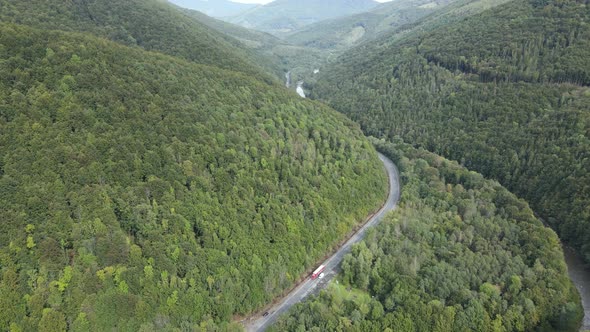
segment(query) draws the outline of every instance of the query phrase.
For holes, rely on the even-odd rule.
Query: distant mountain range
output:
[[[199,11],[209,16],[219,18],[234,16],[253,8],[257,7],[259,5],[241,3],[225,0],[169,0],[169,2],[182,7]]]
[[[265,5],[243,4],[225,0],[167,0],[178,6],[199,11],[209,16],[223,19],[228,22],[248,28],[267,32],[279,36],[284,36],[309,25],[322,21],[366,12],[376,7],[380,4],[373,0],[276,0]]]
[[[328,19],[350,15],[366,11],[376,7],[379,3],[372,0],[324,0],[320,1],[314,0],[277,0],[262,6],[257,6],[227,20],[233,23],[249,28],[255,29],[279,35],[291,32],[304,26]]]
[[[454,0],[441,0],[433,2],[432,0],[398,0],[384,3],[368,11],[349,16],[326,20],[305,27],[288,36],[290,42],[300,45],[322,49],[344,49],[373,38],[382,32],[395,29],[404,25],[410,24],[434,12],[439,11],[450,3],[458,2]]]

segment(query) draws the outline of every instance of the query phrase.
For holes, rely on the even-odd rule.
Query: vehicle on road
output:
[[[324,277],[324,273],[320,273],[319,277],[317,278],[322,279]]]
[[[262,317],[259,316],[244,320],[244,326],[247,332],[260,332],[264,331],[278,319],[282,313],[286,312],[294,305],[307,298],[308,294],[316,294],[318,289],[325,288],[329,283],[317,280],[323,272],[324,278],[328,278],[327,272],[336,273],[331,269],[327,271],[327,266],[334,267],[340,264],[345,254],[351,250],[352,245],[362,240],[368,228],[373,227],[379,223],[383,215],[395,208],[398,201],[400,192],[399,179],[399,174],[397,169],[393,162],[383,155],[379,153],[379,158],[383,161],[389,176],[389,195],[387,201],[377,213],[371,214],[366,224],[341,246],[338,251],[325,261],[324,265],[317,268],[307,279],[303,281],[268,310],[269,315]]]
[[[265,312],[264,312],[262,316],[265,317],[269,315],[269,312],[267,311]]]
[[[311,279],[315,279],[319,277],[321,273],[322,275],[324,270],[325,268],[325,265],[320,265],[313,273],[312,272]]]

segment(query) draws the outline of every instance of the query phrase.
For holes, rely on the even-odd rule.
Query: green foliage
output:
[[[334,62],[334,57],[344,53],[353,47],[363,44],[363,51],[359,48],[359,55],[370,55],[372,51],[365,52],[366,43],[376,39],[386,33],[388,40],[401,38],[416,31],[433,30],[450,23],[501,4],[510,0],[446,0],[442,1],[420,0],[397,0],[382,4],[366,12],[330,20],[326,20],[304,27],[285,37],[293,46],[272,49],[276,55],[289,54],[283,59],[288,61],[295,82],[301,80],[305,81],[307,86],[314,86],[318,76],[313,73],[313,69],[321,68],[322,72],[326,71],[339,70],[338,67],[325,67],[325,65]]]
[[[61,331],[67,328],[77,331],[236,330],[236,325],[227,323],[236,315],[249,314],[282,293],[382,202],[385,192],[385,174],[374,150],[354,123],[323,105],[299,98],[286,90],[252,76],[129,47],[85,34],[40,30],[2,22],[0,32],[0,248],[0,329]]]
[[[317,297],[298,305],[274,327],[275,331],[311,330],[394,331],[576,331],[583,314],[577,291],[569,279],[557,235],[535,218],[527,204],[510,193],[502,186],[437,155],[402,144],[394,144],[376,141],[379,150],[393,158],[402,170],[403,189],[399,208],[391,214],[346,256],[342,264],[342,286],[332,285]]]
[[[250,55],[248,59],[266,69],[268,72],[273,73],[282,81],[284,77],[284,72],[291,70],[296,65],[292,62],[298,61],[294,52],[285,53],[280,51],[286,47],[291,48],[286,42],[274,36],[267,33],[249,29],[210,17],[198,11],[185,9],[180,9],[185,15],[217,31],[233,38],[227,38],[227,41],[239,48],[249,50]]]
[[[66,331],[67,325],[63,313],[54,310],[50,308],[43,309],[43,314],[41,319],[39,323],[39,327],[38,331],[43,332],[57,332]]]
[[[333,50],[338,49],[346,49],[365,41],[373,39],[382,32],[395,30],[402,26],[412,24],[424,16],[440,10],[453,1],[411,0],[399,0],[382,4],[366,12],[329,20],[324,20],[298,30],[288,36],[288,40],[294,44],[308,47]]]
[[[21,24],[39,28],[91,33],[128,46],[138,46],[147,50],[156,51],[186,59],[194,62],[242,72],[268,80],[272,79],[256,64],[257,56],[244,48],[234,39],[212,29],[193,17],[189,17],[165,1],[155,0],[104,0],[56,1],[34,0],[27,1],[13,0],[0,0],[0,21]]]
[[[312,92],[312,97],[320,98],[360,123],[366,133],[379,137],[402,137],[405,141],[448,157],[499,181],[530,202],[535,211],[559,233],[562,239],[575,247],[590,261],[590,186],[590,165],[587,161],[590,150],[590,75],[590,6],[584,1],[537,1],[516,0],[496,8],[451,24],[429,19],[403,38],[393,34],[354,50],[325,70]]]

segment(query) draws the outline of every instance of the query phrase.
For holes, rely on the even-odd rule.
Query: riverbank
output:
[[[582,326],[580,331],[590,331],[590,269],[576,252],[571,247],[564,246],[563,249],[566,263],[568,267],[568,273],[572,281],[580,293],[585,316],[584,317]]]

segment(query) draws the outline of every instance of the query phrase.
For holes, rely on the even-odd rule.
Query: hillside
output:
[[[409,34],[413,34],[426,30],[435,30],[443,26],[501,4],[510,0],[443,0],[434,2],[426,0],[398,0],[382,4],[367,12],[336,19],[323,21],[303,28],[283,38],[296,47],[304,48],[314,57],[301,57],[297,63],[296,69],[292,73],[297,79],[306,82],[306,88],[314,85],[318,78],[313,72],[314,69],[331,70],[324,65],[333,62],[335,58],[353,47],[359,46],[358,52],[362,53],[360,46],[383,36],[390,42]]]
[[[382,4],[366,12],[340,18],[322,21],[302,28],[291,34],[286,38],[293,44],[322,49],[344,49],[349,48],[364,41],[373,39],[381,32],[392,30],[404,25],[410,24],[431,13],[440,10],[453,0],[438,1],[426,0],[398,0]]]
[[[282,44],[286,42],[268,33],[250,29],[205,15],[199,11],[191,10],[182,10],[184,14],[219,32],[232,37],[241,42],[246,47],[258,50],[267,50]]]
[[[499,181],[520,196],[527,199],[535,211],[555,229],[564,241],[574,246],[590,261],[590,188],[590,167],[587,159],[590,153],[590,44],[590,8],[586,1],[557,1],[515,0],[490,10],[434,29],[423,27],[401,37],[392,34],[352,50],[326,69],[314,89],[312,94],[359,122],[366,133],[382,137],[400,136],[406,141],[446,156]]]
[[[208,0],[167,0],[176,5],[185,8],[199,11],[209,16],[218,18],[234,16],[257,6],[254,4],[247,4],[224,0],[206,1]]]
[[[292,44],[320,49],[341,52],[367,41],[373,40],[388,32],[393,33],[387,36],[390,40],[393,34],[399,37],[423,28],[433,29],[438,27],[485,10],[509,1],[509,0],[441,0],[437,1],[425,0],[398,0],[385,3],[367,12],[336,19],[328,20],[304,27],[286,37]]]
[[[238,24],[245,27],[263,31],[278,35],[283,35],[298,29],[304,26],[320,21],[333,18],[350,15],[366,11],[378,5],[377,1],[369,0],[324,0],[320,1],[314,0],[276,0],[265,5],[254,8],[234,17],[227,19],[232,23]]]
[[[125,46],[86,34],[33,29],[25,26],[0,23],[0,221],[0,331],[127,331],[236,329],[229,323],[234,315],[248,314],[279,295],[384,199],[385,174],[374,150],[355,124],[323,105],[302,99],[284,89],[245,74]]]
[[[189,18],[197,21],[217,32],[227,37],[225,37],[232,45],[241,50],[246,50],[251,63],[255,63],[278,78],[282,81],[285,73],[291,68],[290,63],[292,60],[291,53],[284,55],[280,50],[285,47],[292,47],[279,38],[267,33],[242,27],[238,25],[207,16],[199,11],[179,8],[179,11]]]
[[[33,0],[28,1],[12,0],[0,0],[0,22],[23,24],[42,29],[52,29],[77,32],[85,32],[109,39],[128,46],[137,46],[150,51],[156,51],[186,59],[194,62],[247,73],[259,77],[264,77],[269,70],[256,65],[258,56],[243,48],[233,39],[208,27],[194,19],[182,14],[178,8],[161,0],[93,0],[55,1]]]
[[[518,199],[495,181],[485,180],[483,176],[433,154],[404,145],[379,144],[381,150],[392,157],[400,168],[404,180],[402,199],[397,210],[390,215],[344,258],[338,284],[333,282],[325,292],[297,306],[270,331],[333,331],[342,330],[367,331],[577,331],[582,314],[577,292],[568,278],[558,237],[534,217],[526,202]]]
[[[189,10],[183,10],[184,14],[194,19],[223,34],[233,37],[238,47],[248,49],[259,56],[257,63],[271,72],[276,76],[283,80],[286,72],[290,72],[293,84],[290,85],[292,89],[296,89],[296,82],[304,77],[304,74],[313,75],[313,69],[318,68],[325,62],[326,58],[329,54],[320,50],[294,45],[289,42],[264,32],[245,28],[237,25],[213,18],[207,16],[197,11]]]

